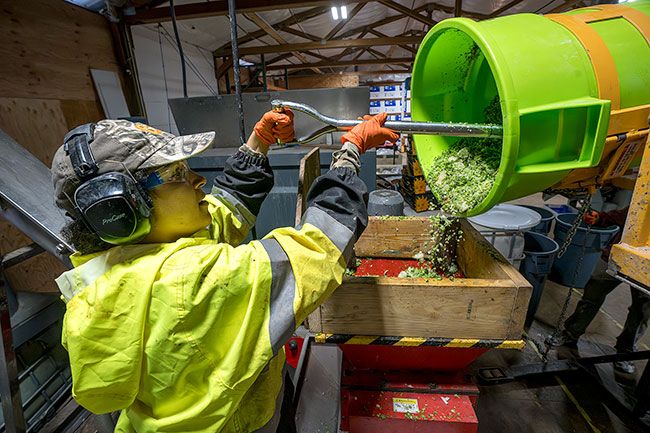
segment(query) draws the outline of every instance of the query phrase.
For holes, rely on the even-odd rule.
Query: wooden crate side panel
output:
[[[509,278],[502,265],[510,265],[493,246],[466,220],[461,220],[461,225],[463,232],[463,240],[459,243],[457,256],[460,267],[468,278],[483,278],[487,279],[496,278]]]
[[[344,284],[336,290],[331,298],[320,307],[322,328],[316,332],[367,335],[388,335],[422,337],[496,339],[513,338],[513,331],[511,314],[517,301],[517,288],[509,287],[473,287],[449,286],[441,287]]]
[[[427,247],[431,242],[431,222],[428,218],[420,217],[398,218],[370,217],[368,226],[355,245],[355,254],[360,257],[411,258],[419,252],[426,251]]]

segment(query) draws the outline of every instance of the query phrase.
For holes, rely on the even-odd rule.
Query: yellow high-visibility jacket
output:
[[[254,216],[243,203],[225,189],[217,188],[206,198],[212,218],[211,227],[189,238],[182,238],[173,243],[118,246],[102,253],[72,257],[75,268],[56,279],[68,304],[63,326],[63,344],[69,352],[73,381],[73,396],[83,406],[96,414],[122,410],[116,432],[250,432],[262,428],[274,430],[276,402],[281,397],[284,344],[298,325],[339,285],[354,242],[368,221],[362,210],[353,212],[348,209],[364,209],[365,189],[356,195],[349,191],[365,188],[352,169],[336,168],[316,181],[310,204],[299,227],[275,229],[262,240],[240,245],[254,221]]]

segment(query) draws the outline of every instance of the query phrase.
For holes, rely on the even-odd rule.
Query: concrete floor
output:
[[[590,375],[582,373],[487,387],[482,387],[478,405],[479,429],[480,433],[503,432],[530,432],[549,433],[582,432],[596,433],[601,432],[624,433],[649,431],[637,423],[626,413],[616,413],[616,406],[609,401],[607,395]],[[603,353],[595,343],[611,347],[622,327],[631,300],[629,288],[622,284],[611,294],[579,344],[580,356],[599,355]],[[568,288],[551,282],[547,282],[536,318],[528,333],[529,337],[540,342],[552,331],[566,296]],[[534,345],[529,343],[522,352],[492,350],[477,360],[471,367],[474,372],[480,367],[509,365],[539,362],[541,358]],[[612,367],[605,365],[599,368],[600,374],[613,385],[625,389],[631,386],[615,383]],[[574,291],[568,312],[572,313],[581,294]],[[639,349],[648,349],[649,335],[642,337]],[[642,371],[646,362],[637,362],[638,371]],[[557,352],[553,351],[549,353],[551,360],[557,356]]]

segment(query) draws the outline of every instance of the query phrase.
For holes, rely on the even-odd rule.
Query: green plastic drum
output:
[[[557,183],[573,169],[593,167],[599,164],[607,134],[610,115],[610,101],[599,98],[598,85],[590,57],[578,38],[562,25],[544,16],[532,14],[519,14],[478,22],[463,18],[446,19],[432,28],[422,42],[414,63],[411,86],[412,120],[463,122],[484,122],[484,110],[498,93],[503,115],[504,133],[500,165],[494,185],[485,199],[465,214],[469,216],[482,213],[499,203],[541,191]],[[604,41],[614,60],[619,79],[621,109],[650,104],[650,46],[642,33],[623,17],[588,24]],[[427,177],[432,160],[460,138],[421,135],[414,137],[417,155]],[[650,16],[650,0],[624,4]],[[575,14],[594,12],[586,8],[569,12]]]

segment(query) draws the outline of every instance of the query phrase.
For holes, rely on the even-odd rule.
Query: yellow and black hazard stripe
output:
[[[343,344],[366,345],[399,346],[408,346],[412,347],[421,346],[453,347],[458,348],[486,348],[509,349],[523,349],[526,343],[522,340],[453,339],[451,338],[428,338],[396,336],[366,336],[346,334],[336,334],[318,333],[314,335],[314,342],[324,344]]]

